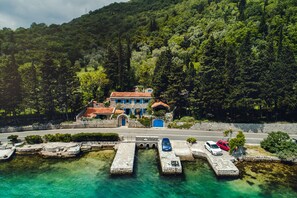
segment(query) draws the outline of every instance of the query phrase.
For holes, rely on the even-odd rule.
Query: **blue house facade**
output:
[[[147,113],[147,108],[148,104],[152,98],[152,92],[112,92],[110,96],[110,106],[115,107],[121,108],[127,116],[128,115],[137,115],[142,116]]]

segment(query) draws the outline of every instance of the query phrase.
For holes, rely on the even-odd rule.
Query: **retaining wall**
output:
[[[61,124],[61,128],[64,129],[82,128],[116,128],[117,126],[117,120],[98,120],[96,121],[83,121],[75,123],[69,124]]]
[[[128,124],[128,128],[147,128],[139,122],[140,121],[130,119]]]
[[[189,129],[191,129],[195,130],[216,131],[224,131],[230,129],[234,131],[252,132],[255,133],[269,133],[273,131],[282,131],[291,134],[297,134],[297,123],[283,123],[285,124],[279,123],[267,123],[263,124],[249,123],[229,123],[209,122],[202,122],[196,124]]]

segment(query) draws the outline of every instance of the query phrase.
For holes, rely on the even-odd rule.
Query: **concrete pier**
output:
[[[128,174],[132,174],[133,173],[134,161],[135,152],[136,144],[134,143],[127,143],[123,142],[118,145],[118,149],[115,157],[113,161],[112,165],[110,169],[110,173],[114,175]]]
[[[136,136],[136,138],[135,139],[137,148],[157,148],[158,143],[159,139],[158,136]]]
[[[222,156],[216,156],[212,155],[209,151],[204,148],[204,142],[196,142],[198,143],[192,145],[191,149],[194,156],[198,157],[202,157],[207,159],[210,165],[214,171],[217,176],[237,176],[239,175],[239,171],[237,167],[232,163],[233,157],[228,154],[228,152],[224,151]]]
[[[182,167],[181,163],[180,158],[175,155],[174,151],[162,151],[162,143],[163,142],[159,141],[158,148],[159,156],[160,160],[161,168],[163,174],[181,174],[182,172]]]
[[[187,142],[185,141],[175,140],[171,140],[171,142],[172,148],[175,154],[175,155],[179,157],[181,161],[193,161],[194,159],[192,152]]]

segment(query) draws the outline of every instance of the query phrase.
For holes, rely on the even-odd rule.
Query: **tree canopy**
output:
[[[50,119],[62,114],[63,119],[78,112],[89,99],[103,100],[112,91],[131,91],[136,84],[154,88],[154,98],[168,103],[175,112],[175,117],[188,116],[224,121],[248,122],[271,121],[296,121],[297,107],[297,2],[293,0],[156,0],[132,0],[125,3],[114,3],[61,25],[32,24],[30,28],[19,28],[15,30],[4,28],[0,31],[0,112],[5,124],[9,123],[9,118],[24,115],[46,115]]]

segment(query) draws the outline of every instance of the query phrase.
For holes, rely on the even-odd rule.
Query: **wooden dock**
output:
[[[175,155],[174,151],[162,151],[162,143],[163,142],[159,141],[158,148],[159,156],[160,160],[161,168],[163,174],[181,174],[182,172],[182,165],[180,159],[180,158]]]
[[[125,143],[123,142],[118,145],[118,149],[115,157],[113,161],[112,165],[110,169],[110,173],[114,175],[132,174],[133,172],[134,164],[134,160],[136,144],[134,143]]]

